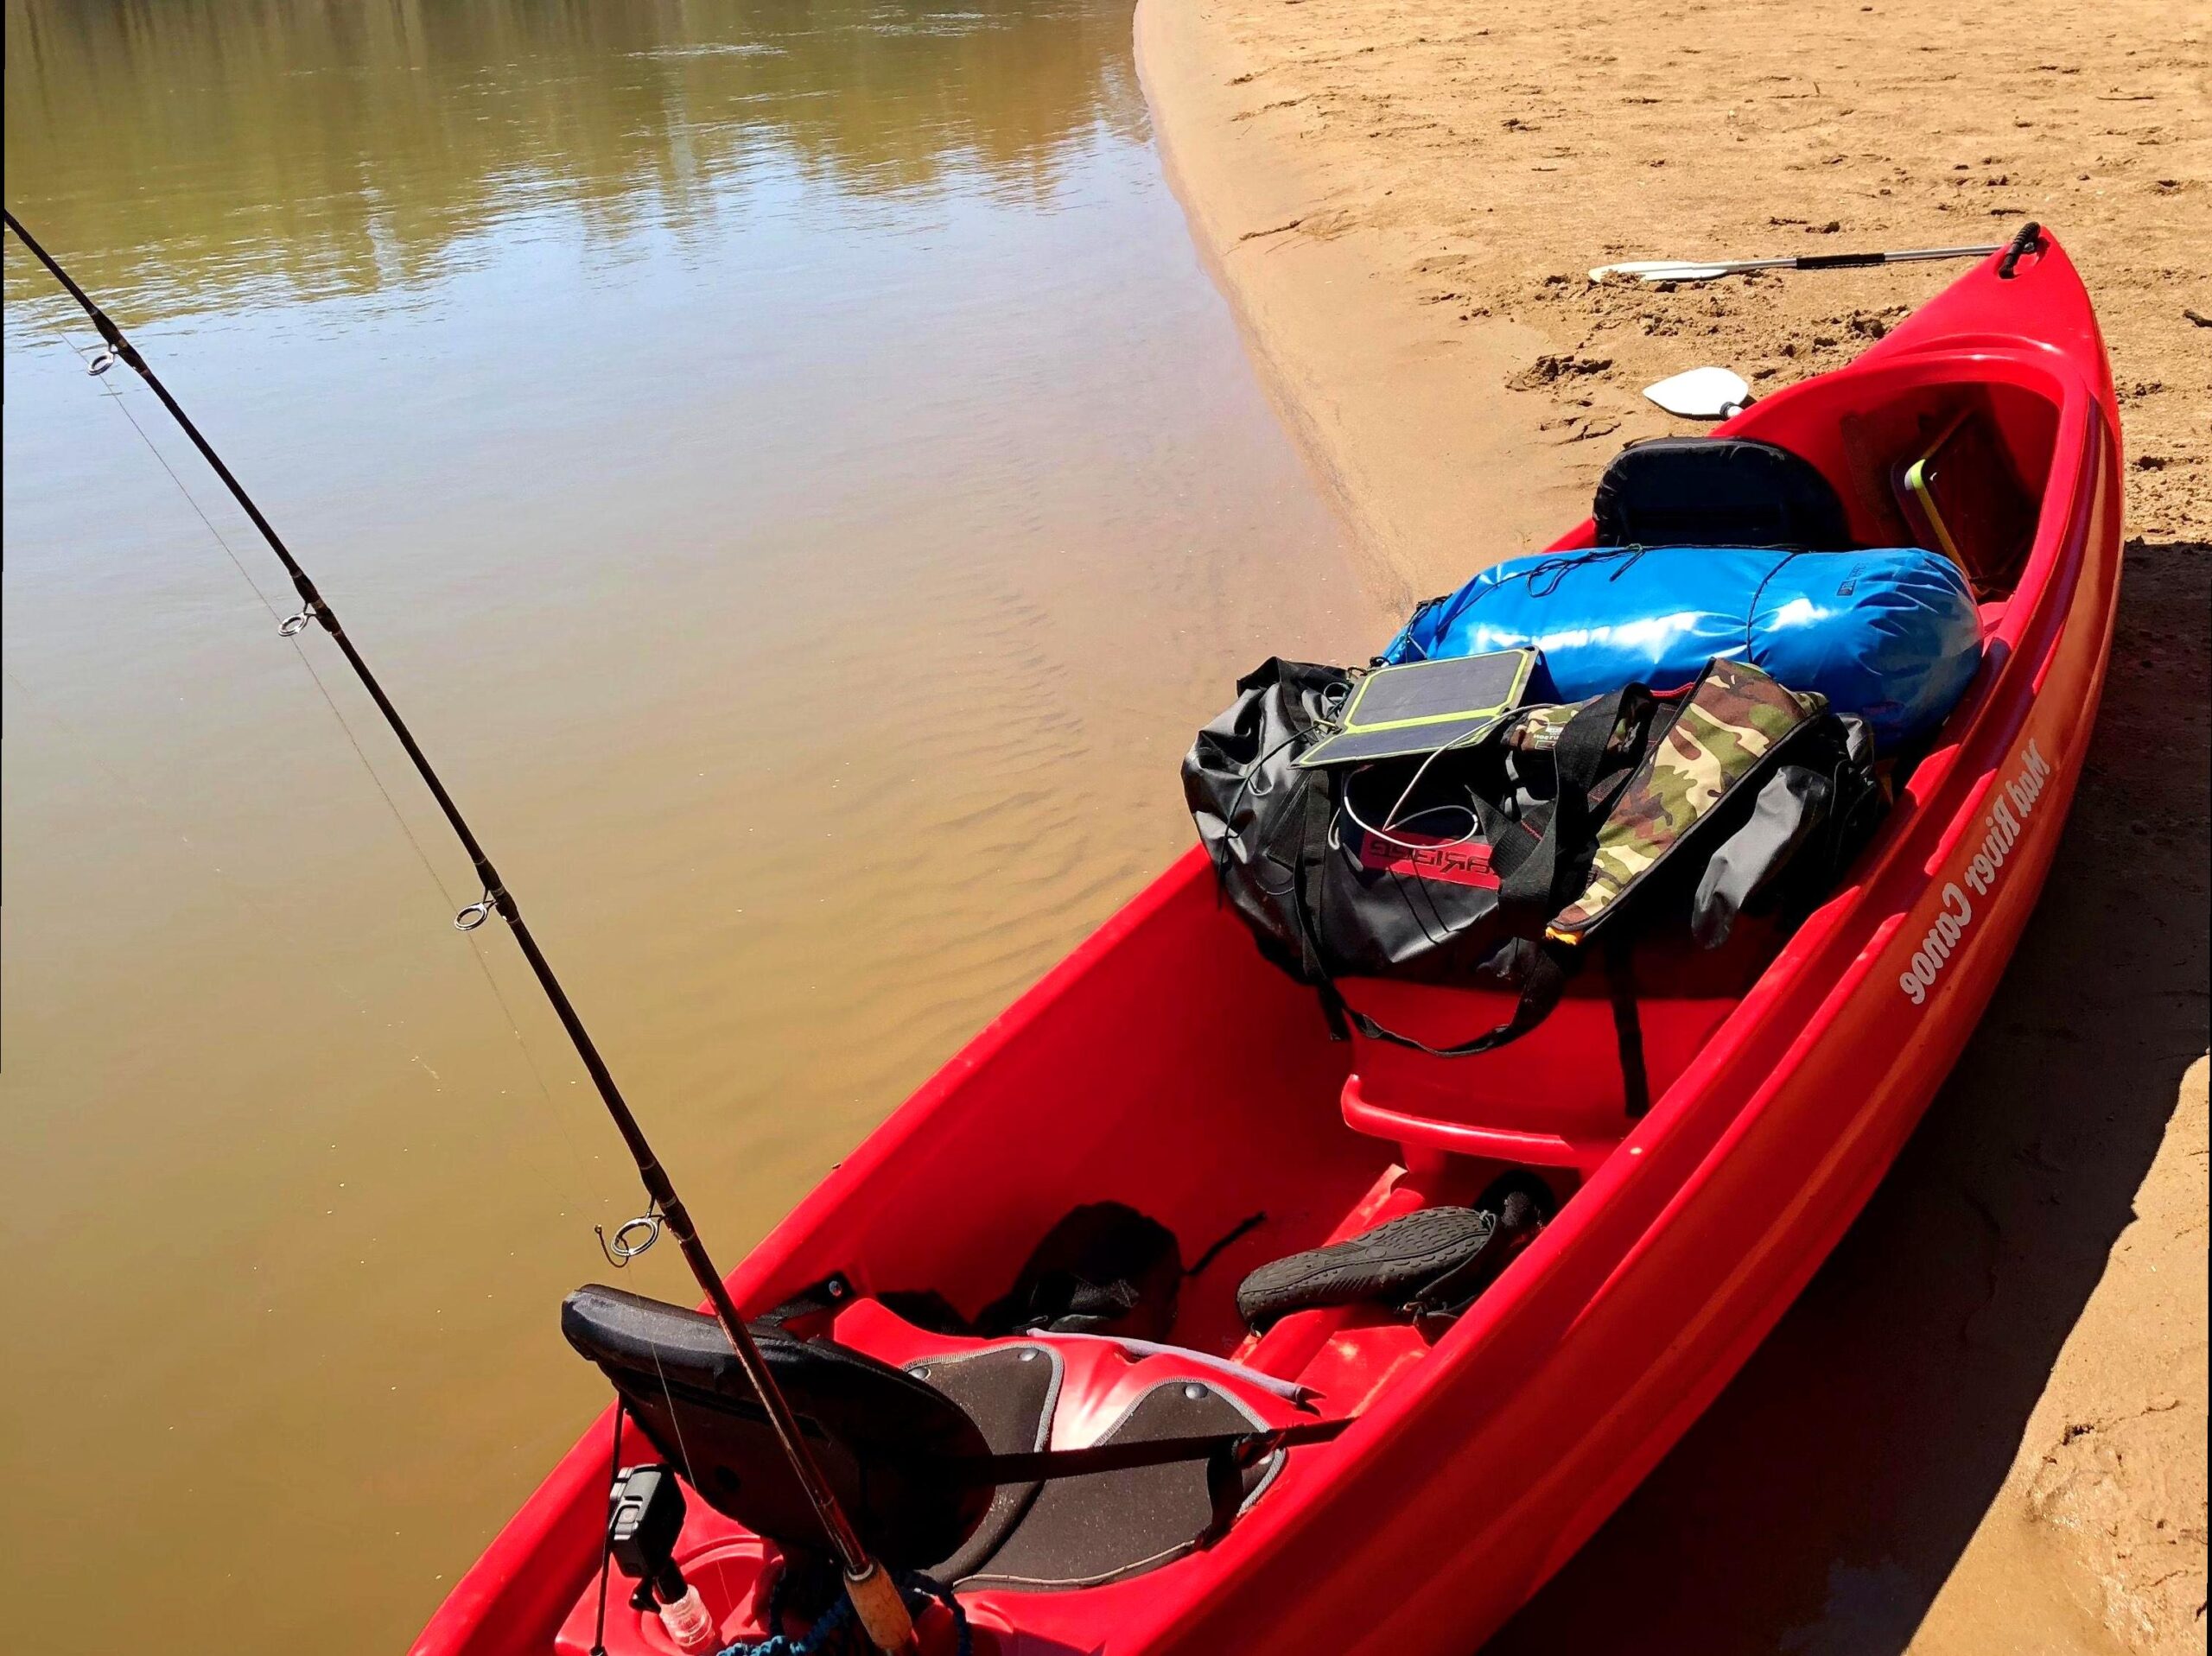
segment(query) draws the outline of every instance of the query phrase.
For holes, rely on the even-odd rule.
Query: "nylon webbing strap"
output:
[[[1317,877],[1327,850],[1328,834],[1336,806],[1323,772],[1304,772],[1298,862],[1292,890],[1293,908],[1300,944],[1302,969],[1308,980],[1315,983],[1332,1040],[1349,1039],[1345,1007],[1323,957],[1315,912]]]
[[[1098,1444],[1079,1449],[1008,1453],[960,1459],[948,1462],[947,1474],[954,1482],[972,1486],[1026,1483],[1205,1460],[1224,1455],[1243,1466],[1253,1465],[1281,1450],[1332,1440],[1350,1426],[1357,1417],[1236,1433]]]
[[[1633,941],[1624,933],[1609,933],[1605,947],[1605,961],[1618,1057],[1623,1080],[1625,1112],[1631,1119],[1640,1117],[1649,1109],[1650,1097],[1633,968]]]
[[[1554,809],[1541,836],[1528,857],[1501,879],[1500,905],[1513,910],[1541,910],[1537,927],[1556,909],[1561,844],[1580,842],[1590,816],[1591,796],[1627,699],[1639,687],[1630,687],[1582,707],[1562,730],[1553,750],[1556,781]]]
[[[1556,1007],[1570,976],[1570,952],[1563,945],[1537,945],[1535,958],[1523,974],[1520,996],[1511,1018],[1482,1034],[1459,1043],[1439,1047],[1389,1028],[1344,1000],[1333,982],[1324,987],[1325,993],[1334,995],[1342,1014],[1362,1035],[1437,1057],[1448,1058],[1478,1055],[1516,1040],[1541,1024]]]

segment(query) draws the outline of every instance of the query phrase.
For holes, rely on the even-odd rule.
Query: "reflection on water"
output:
[[[1266,406],[1158,173],[1129,64],[1128,3],[467,5],[9,0],[6,195],[27,223],[102,294],[315,572],[495,853],[710,1236],[732,1259],[940,1061],[1188,841],[1174,761],[1236,674],[1272,652],[1343,660],[1381,635],[1338,571],[1334,530]],[[0,1230],[15,1429],[0,1437],[0,1481],[19,1494],[0,1571],[16,1641],[39,1652],[391,1653],[408,1636],[603,1399],[556,1330],[559,1295],[607,1272],[589,1232],[637,1210],[635,1179],[505,939],[451,930],[468,871],[322,638],[303,638],[387,800],[264,608],[163,469],[172,466],[275,607],[284,593],[267,556],[128,374],[86,378],[75,322],[11,244],[6,263],[4,934],[0,936]],[[688,1300],[665,1248],[623,1280]]]
[[[854,0],[747,0],[612,6],[585,0],[474,0],[467,5],[347,0],[7,0],[6,140],[9,200],[55,247],[87,249],[79,279],[120,301],[158,293],[172,303],[232,304],[275,281],[294,295],[372,290],[435,277],[459,243],[518,212],[572,209],[592,236],[617,237],[651,220],[681,244],[732,232],[730,191],[761,167],[858,197],[960,188],[1045,202],[1065,171],[1067,149],[1102,129],[1128,139],[1144,130],[1120,10],[1074,0],[965,0],[939,7]],[[47,296],[42,284],[10,266],[8,301]]]

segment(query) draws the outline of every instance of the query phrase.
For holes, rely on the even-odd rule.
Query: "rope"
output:
[[[1260,1210],[1239,1221],[1207,1247],[1195,1262],[1184,1273],[1186,1278],[1195,1277],[1205,1271],[1229,1247],[1266,1221],[1268,1216],[1265,1210]]]
[[[780,1632],[785,1608],[785,1589],[793,1574],[787,1564],[772,1589],[765,1619],[770,1634],[760,1640],[741,1640],[723,1648],[717,1656],[864,1656],[868,1650],[865,1636],[855,1621],[850,1598],[842,1593],[805,1633],[795,1636]],[[899,1580],[902,1596],[917,1621],[931,1603],[943,1605],[952,1622],[955,1656],[973,1656],[973,1634],[965,1610],[952,1589],[918,1574],[906,1574]]]

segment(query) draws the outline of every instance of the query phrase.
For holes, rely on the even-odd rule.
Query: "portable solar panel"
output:
[[[1537,652],[1523,649],[1378,669],[1360,679],[1343,714],[1341,732],[1323,740],[1295,759],[1300,768],[1325,767],[1433,752],[1443,747],[1478,739],[1520,705],[1534,669]]]

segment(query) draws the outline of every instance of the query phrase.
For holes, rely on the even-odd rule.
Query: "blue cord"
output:
[[[717,1656],[840,1656],[865,1649],[854,1623],[850,1598],[841,1595],[804,1634],[794,1637],[776,1631],[759,1640],[740,1640],[721,1650]],[[950,1588],[917,1574],[904,1575],[899,1582],[910,1610],[918,1613],[932,1601],[944,1605],[953,1622],[956,1656],[973,1656],[973,1639],[966,1612]],[[784,1608],[784,1588],[790,1577],[787,1570],[772,1590],[766,1613],[766,1624],[771,1629],[780,1627]]]

